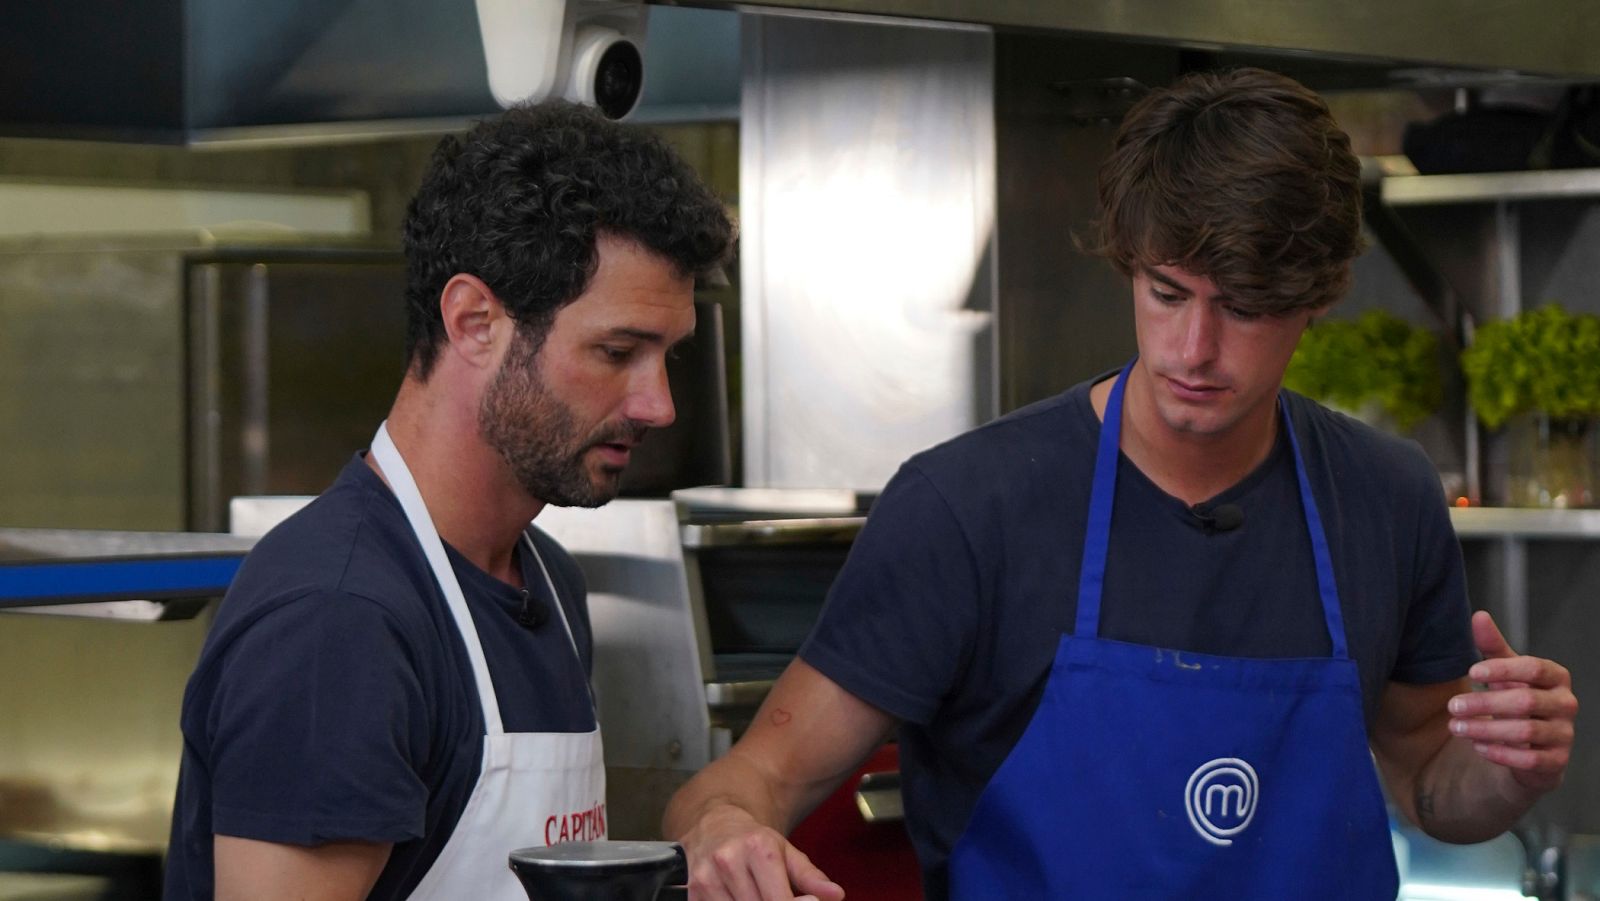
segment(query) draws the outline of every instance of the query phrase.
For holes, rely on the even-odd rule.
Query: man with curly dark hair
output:
[[[1436,838],[1478,842],[1500,833],[1563,778],[1577,704],[1567,671],[1551,661],[1514,654],[1486,613],[1470,616],[1462,562],[1436,471],[1418,448],[1280,389],[1285,369],[1304,328],[1345,293],[1361,241],[1359,164],[1322,99],[1284,75],[1249,69],[1189,75],[1143,99],[1127,116],[1100,171],[1099,228],[1086,244],[1130,278],[1138,356],[1125,366],[912,457],[881,493],[814,630],[739,743],[674,797],[665,826],[688,850],[691,891],[715,898],[837,901],[842,893],[781,835],[897,727],[905,811],[929,898],[1394,899],[1399,885],[1380,777],[1400,810]]]
[[[675,415],[664,368],[667,352],[694,331],[693,280],[727,259],[734,232],[720,202],[658,137],[572,104],[517,108],[440,143],[405,221],[409,365],[388,419],[327,492],[260,540],[223,602],[183,701],[184,746],[165,898],[514,899],[526,897],[505,864],[511,848],[606,836],[604,780],[599,729],[588,681],[592,646],[582,577],[569,555],[530,523],[546,504],[598,506],[614,497],[631,452],[647,429],[667,426]]]

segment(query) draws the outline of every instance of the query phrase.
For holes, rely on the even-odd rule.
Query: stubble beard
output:
[[[555,506],[597,508],[618,495],[622,468],[598,465],[592,475],[586,460],[589,450],[599,443],[636,439],[636,429],[609,423],[580,439],[576,413],[545,386],[537,371],[538,345],[519,330],[511,349],[485,393],[479,409],[479,432],[484,441],[500,455],[521,487],[534,498]]]

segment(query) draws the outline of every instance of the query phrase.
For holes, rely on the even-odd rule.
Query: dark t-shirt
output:
[[[479,775],[485,724],[464,642],[396,498],[358,455],[327,492],[263,537],[246,560],[222,603],[186,692],[181,717],[184,745],[164,895],[168,899],[210,898],[214,892],[213,833],[300,846],[343,840],[393,842],[393,851],[369,898],[404,899],[421,879],[449,838]],[[524,583],[547,615],[535,629],[518,624],[522,595],[447,548],[481,641],[507,732],[588,732],[596,726],[587,684],[592,648],[582,575],[570,557],[542,531],[528,530],[548,568],[582,657],[575,655],[537,563],[518,545]]]
[[[908,827],[921,860],[928,898],[947,896],[946,860],[985,785],[1020,737],[1036,708],[1061,635],[1072,628],[1099,424],[1085,382],[1054,398],[1022,409],[908,460],[879,498],[800,656],[845,689],[902,720],[900,747]],[[1160,647],[1239,657],[1327,656],[1330,652],[1288,438],[1280,428],[1278,444],[1259,468],[1207,504],[1235,504],[1245,512],[1241,527],[1215,531],[1121,456],[1102,610],[1101,637]],[[1458,679],[1475,660],[1461,558],[1437,474],[1420,449],[1290,393],[1289,407],[1330,545],[1351,653],[1359,665],[1366,721],[1370,727],[1381,691],[1389,681],[1424,684]],[[1107,735],[1108,750],[1129,737]]]

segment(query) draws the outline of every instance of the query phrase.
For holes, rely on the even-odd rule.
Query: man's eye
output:
[[[628,361],[632,353],[632,348],[627,348],[614,346],[602,345],[600,351],[608,361],[615,363],[623,363]]]
[[[1174,304],[1179,302],[1182,298],[1178,295],[1157,290],[1152,290],[1153,296],[1160,302],[1164,304]]]
[[[1260,318],[1262,314],[1258,312],[1245,310],[1235,306],[1230,306],[1225,309],[1231,317],[1241,321],[1252,321]]]

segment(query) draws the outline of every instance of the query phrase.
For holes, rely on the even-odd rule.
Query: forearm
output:
[[[694,777],[674,795],[666,810],[663,820],[663,834],[668,838],[679,839],[720,807],[732,807],[749,815],[756,823],[786,834],[807,808],[801,794],[768,778],[736,749],[733,753],[714,761]]]
[[[1464,844],[1485,841],[1510,829],[1542,794],[1521,785],[1507,768],[1490,762],[1474,751],[1470,741],[1451,736],[1415,778],[1411,797],[1398,800],[1419,827],[1429,835],[1443,841]]]
[[[216,901],[250,901],[291,898],[307,901],[359,901],[367,896],[388,861],[392,846],[386,843],[340,842],[311,847],[293,846],[217,834],[214,839],[215,892]]]

